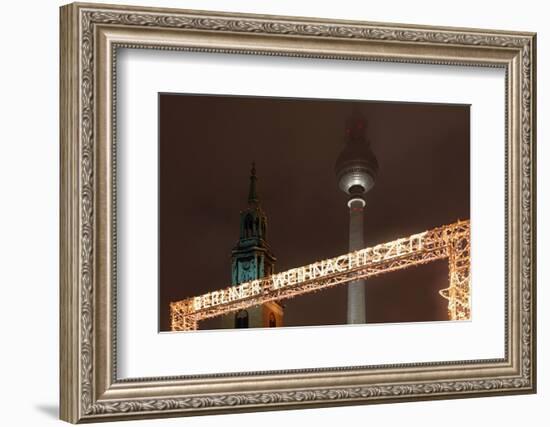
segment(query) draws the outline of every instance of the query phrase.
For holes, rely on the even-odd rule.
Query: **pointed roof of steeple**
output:
[[[249,189],[248,201],[249,205],[257,205],[259,202],[259,197],[258,197],[256,181],[257,181],[256,173],[255,162],[253,162],[251,168],[250,182]]]

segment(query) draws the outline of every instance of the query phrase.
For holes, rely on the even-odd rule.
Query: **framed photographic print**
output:
[[[535,184],[535,33],[450,28],[73,3],[61,8],[61,347],[60,352],[61,418],[72,423],[98,421],[527,393],[536,391]]]

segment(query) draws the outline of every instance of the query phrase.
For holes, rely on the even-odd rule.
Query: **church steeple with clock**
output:
[[[239,238],[232,251],[231,262],[231,278],[233,286],[244,282],[254,280],[273,274],[276,259],[272,253],[267,241],[268,224],[266,215],[260,204],[257,188],[257,180],[255,164],[253,162],[251,170],[248,197],[248,206],[240,214],[240,229]],[[253,307],[223,317],[223,326],[227,328],[242,328],[282,326],[283,312],[281,305],[276,302],[270,302]]]

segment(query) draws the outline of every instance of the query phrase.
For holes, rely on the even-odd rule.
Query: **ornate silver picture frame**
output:
[[[71,423],[253,411],[529,393],[536,393],[536,222],[535,143],[536,35],[531,33],[346,21],[76,3],[61,7],[60,118],[61,155],[60,316],[60,418]],[[503,358],[333,367],[172,376],[120,378],[116,347],[121,343],[117,328],[117,225],[117,128],[117,54],[122,49],[149,49],[219,54],[311,58],[321,60],[364,61],[500,68],[506,73],[502,96],[505,100],[504,174],[501,178],[505,189],[504,253],[494,253],[504,258],[504,333]]]

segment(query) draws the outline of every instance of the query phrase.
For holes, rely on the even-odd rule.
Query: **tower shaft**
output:
[[[366,323],[365,290],[365,280],[361,279],[351,283],[348,286],[347,311],[347,324],[362,324]],[[349,203],[350,212],[349,235],[349,250],[352,251],[363,249],[365,247],[364,236],[364,210],[365,202],[361,199],[352,199]]]

